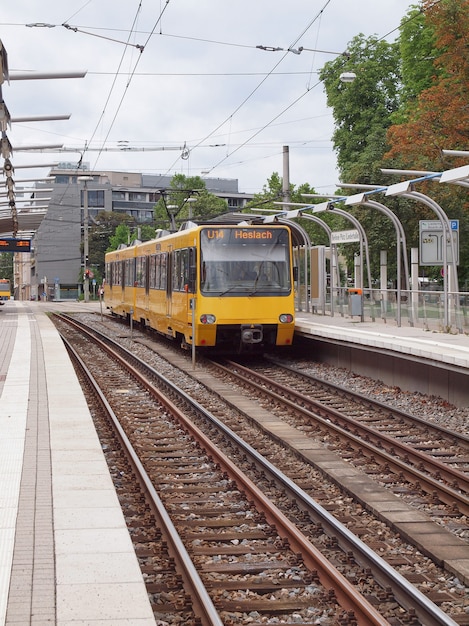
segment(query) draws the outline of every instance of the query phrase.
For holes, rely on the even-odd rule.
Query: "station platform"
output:
[[[72,311],[97,310],[96,303],[45,303],[8,301],[0,311],[0,625],[117,626],[155,626],[155,621],[136,556],[86,401],[63,343],[46,313],[50,308]]]
[[[385,323],[380,320],[376,321],[360,321],[359,317],[337,314],[333,316],[316,314],[298,311],[296,315],[296,332],[303,337],[312,336],[329,340],[333,340],[390,351],[424,360],[465,368],[469,371],[469,334],[456,332],[448,333],[426,330],[420,326],[402,325],[398,327],[394,322]]]
[[[143,579],[87,404],[63,343],[47,315],[49,311],[107,313],[99,302],[24,302],[10,301],[0,309],[0,625],[113,626],[154,626],[155,622]],[[469,337],[465,334],[445,334],[375,322],[362,322],[350,317],[334,317],[297,312],[296,333],[302,337],[345,345],[354,345],[424,360],[469,373]],[[378,362],[367,354],[365,361],[374,370]]]
[[[345,369],[356,374],[380,380],[386,385],[408,392],[416,392],[440,398],[452,405],[461,408],[469,407],[469,333],[446,333],[425,329],[419,326],[401,325],[379,321],[361,321],[359,317],[335,315],[321,315],[298,311],[296,317],[294,346],[301,345],[302,350],[315,360]]]

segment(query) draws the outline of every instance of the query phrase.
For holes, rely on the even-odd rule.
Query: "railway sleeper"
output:
[[[274,615],[284,614],[307,609],[311,607],[312,603],[311,599],[307,600],[278,600],[270,598],[264,600],[260,599],[254,600],[247,600],[243,601],[237,600],[232,601],[216,599],[215,603],[216,609],[220,611],[250,613],[255,612]],[[298,622],[303,626],[304,622]]]
[[[203,581],[207,589],[216,590],[234,591],[235,590],[250,590],[258,594],[274,593],[279,591],[279,584],[277,579],[271,581],[267,580],[257,581],[242,580],[236,581]],[[313,581],[311,581],[300,583],[294,580],[282,580],[281,589],[299,589],[311,584]],[[314,582],[319,585],[319,580]]]

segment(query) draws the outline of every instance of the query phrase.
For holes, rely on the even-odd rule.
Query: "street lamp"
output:
[[[345,72],[340,74],[339,78],[341,82],[345,83],[349,83],[353,82],[356,78],[356,74],[353,72]]]
[[[170,221],[170,227],[171,231],[175,232],[177,230],[176,226],[176,222],[175,219],[180,206],[177,205],[167,205],[166,207],[169,215]]]
[[[88,224],[89,220],[88,209],[88,191],[87,182],[93,180],[93,176],[79,176],[77,180],[84,183],[84,189],[83,206],[84,210],[83,217],[83,223],[84,263],[84,301],[86,304],[89,300],[89,271],[88,267],[89,241]]]
[[[199,199],[194,197],[190,197],[186,199],[185,198],[184,204],[188,203],[189,207],[188,211],[189,209],[188,218],[190,220],[192,220],[193,216],[192,203],[199,201],[197,200]]]

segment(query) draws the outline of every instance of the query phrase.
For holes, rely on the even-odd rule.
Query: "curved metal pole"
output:
[[[451,322],[448,309],[448,279],[446,269],[447,267],[447,241],[449,240],[451,248],[452,263],[455,280],[457,286],[459,285],[458,280],[456,256],[456,252],[452,235],[450,221],[446,214],[440,205],[431,198],[424,194],[413,190],[399,194],[403,197],[410,199],[417,199],[427,206],[433,209],[442,224],[445,239],[443,247],[443,266],[445,270],[443,273],[444,287],[444,324],[445,328],[449,327]],[[458,323],[459,314],[459,299],[456,298],[455,308],[457,313],[456,318],[459,332],[462,332],[462,329]]]
[[[307,296],[308,290],[308,261],[307,254],[305,254],[304,265],[305,286],[306,298],[306,312],[310,312],[310,305],[309,300]],[[311,246],[311,242],[308,234],[299,224],[295,223],[295,230],[300,233],[303,239],[305,247],[305,250],[310,250]],[[287,218],[282,218],[282,216],[278,216],[277,221],[284,224],[291,224],[292,220]],[[298,289],[297,309],[300,310],[300,290]]]
[[[373,207],[380,211],[390,218],[395,228],[396,234],[397,281],[397,296],[398,300],[397,307],[397,325],[401,327],[401,247],[402,245],[402,256],[404,264],[405,282],[407,292],[410,292],[409,273],[406,238],[402,224],[395,214],[386,206],[376,201],[367,199],[366,201],[360,204]],[[409,308],[409,322],[412,327],[413,325],[412,308]]]

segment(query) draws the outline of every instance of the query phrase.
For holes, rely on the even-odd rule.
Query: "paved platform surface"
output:
[[[445,333],[425,330],[421,327],[399,326],[389,323],[367,321],[361,322],[358,317],[335,315],[334,316],[313,314],[299,311],[296,315],[296,331],[303,335],[311,335],[330,340],[338,340],[415,356],[421,358],[469,369],[469,335],[464,333]]]
[[[154,626],[155,622],[142,576],[115,491],[85,399],[62,341],[45,313],[50,307],[45,303],[26,303],[9,301],[0,310],[0,625],[109,626]],[[96,303],[59,303],[52,308],[68,311],[98,310]]]

